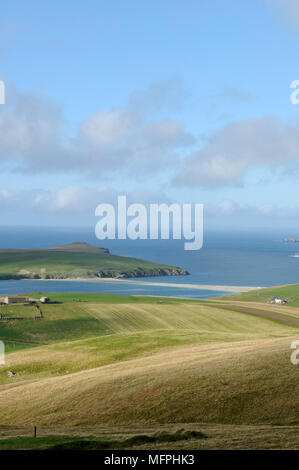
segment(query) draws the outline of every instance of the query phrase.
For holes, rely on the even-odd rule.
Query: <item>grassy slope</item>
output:
[[[217,309],[214,304],[210,307],[199,302],[191,302],[180,300],[166,302],[156,298],[148,298],[148,303],[138,297],[136,302],[131,302],[126,299],[122,302],[122,296],[107,296],[109,302],[105,303],[95,301],[87,302],[66,302],[59,304],[46,304],[41,307],[44,315],[44,320],[25,319],[20,321],[2,322],[0,328],[0,338],[41,344],[55,343],[63,341],[72,341],[92,337],[116,334],[128,334],[140,332],[164,330],[179,333],[186,331],[195,331],[202,334],[215,335],[223,334],[228,336],[229,341],[235,334],[252,335],[292,334],[293,329],[262,319],[257,320],[249,315]],[[21,305],[9,306],[11,314],[15,308],[19,315]],[[2,307],[1,311],[5,312],[7,307]],[[28,306],[22,308],[27,311]],[[93,294],[90,299],[94,299]]]
[[[43,306],[45,318],[41,321],[25,320],[0,326],[1,337],[50,344],[8,354],[6,367],[1,368],[0,407],[0,422],[7,423],[76,425],[81,424],[113,424],[187,422],[198,421],[232,423],[298,423],[298,371],[290,362],[290,338],[298,338],[299,330],[257,317],[203,305],[199,302],[171,301],[162,304],[160,299],[149,298],[147,303],[141,299],[119,304],[120,298],[111,296],[104,302],[71,302]],[[15,379],[7,379],[6,369],[12,369],[20,375]]]
[[[164,271],[181,270],[170,266],[132,258],[123,257],[100,252],[96,253],[90,252],[87,247],[86,251],[76,252],[77,251],[49,250],[0,250],[0,277],[3,279],[13,276],[19,276],[26,277],[34,273],[42,278],[47,276],[56,278],[63,277],[95,277],[97,273],[101,272],[108,276],[114,277],[118,273],[126,276],[147,275],[157,275],[160,270]]]
[[[123,304],[103,304],[99,303],[75,304],[74,303],[43,306],[44,319],[35,321],[24,320],[20,322],[1,324],[0,337],[20,340],[47,345],[7,356],[6,366],[0,369],[0,383],[12,383],[6,374],[7,370],[12,369],[19,374],[14,382],[64,374],[101,366],[150,354],[165,348],[169,349],[185,345],[194,345],[221,342],[231,342],[251,339],[283,337],[293,334],[294,329],[262,319],[209,307],[198,304],[186,303],[161,304],[153,303]]]
[[[290,285],[274,287],[256,290],[244,293],[237,294],[233,294],[222,297],[218,297],[217,300],[229,300],[251,302],[257,302],[268,303],[274,297],[280,297],[285,298],[288,302],[290,306],[295,307],[299,307],[299,284],[293,284],[295,285]]]
[[[71,425],[87,425],[186,422],[209,422],[245,424],[299,424],[298,412],[299,400],[297,391],[298,371],[290,362],[289,355],[290,338],[269,340],[190,346],[161,352],[148,356],[59,377],[41,379],[35,382],[3,386],[0,392],[0,419],[3,424]]]

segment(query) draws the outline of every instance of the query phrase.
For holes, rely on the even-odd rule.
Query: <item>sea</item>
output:
[[[192,288],[193,285],[238,286],[248,286],[265,287],[299,282],[299,243],[285,243],[284,237],[298,237],[299,234],[271,230],[251,232],[239,231],[208,231],[204,233],[204,244],[200,251],[184,251],[184,240],[98,240],[95,236],[93,228],[60,228],[0,227],[0,248],[44,248],[81,241],[108,248],[114,254],[138,258],[185,268],[190,274],[186,276],[140,278],[139,281],[148,281],[156,285],[145,285],[126,282],[106,282],[18,280],[0,281],[0,295],[9,294],[21,294],[33,292],[82,292],[168,296],[192,298],[204,298],[223,295],[223,291]],[[162,286],[163,282],[172,286]],[[192,285],[185,288],[183,284]]]

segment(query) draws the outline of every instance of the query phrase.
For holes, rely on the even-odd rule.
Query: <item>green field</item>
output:
[[[113,255],[102,248],[92,246],[85,243],[75,243],[59,247],[55,247],[50,249],[34,250],[0,250],[0,279],[57,279],[114,277],[118,278],[127,277],[134,277],[187,274],[186,271],[180,268],[137,259]]]
[[[287,300],[289,305],[295,307],[299,307],[299,284],[290,285],[266,288],[238,294],[233,294],[222,297],[218,297],[217,300],[230,300],[237,301],[254,302],[269,303],[273,297],[281,297]]]
[[[31,449],[66,450],[94,450],[117,449],[128,449],[146,445],[156,445],[168,443],[189,442],[192,440],[200,440],[207,439],[207,435],[200,431],[192,430],[178,429],[173,432],[161,431],[150,434],[137,434],[129,436],[124,436],[116,438],[104,436],[86,436],[82,437],[60,436],[48,436],[36,438],[22,437],[0,440],[0,449],[13,450]]]
[[[122,296],[98,296],[98,298],[105,298],[105,302],[95,301],[96,295],[91,294],[91,302],[66,302],[59,304],[49,304],[42,307],[44,320],[26,320],[11,322],[2,322],[0,329],[0,339],[10,340],[9,346],[11,351],[14,339],[19,350],[23,340],[26,351],[9,355],[6,367],[0,369],[0,383],[10,383],[11,379],[7,378],[7,371],[12,365],[18,376],[14,382],[69,373],[97,367],[155,352],[167,348],[216,342],[231,342],[251,339],[284,337],[293,333],[293,328],[233,312],[225,312],[219,308],[210,308],[197,302],[169,301],[162,304],[159,298],[129,297],[122,303]],[[9,306],[19,312],[21,305]],[[28,342],[35,346],[32,350],[28,349]],[[83,297],[77,295],[78,299],[86,297],[87,293]]]
[[[186,299],[167,297],[162,297],[142,295],[121,295],[97,293],[67,293],[47,292],[41,292],[29,293],[25,295],[34,298],[39,298],[45,296],[49,296],[53,302],[59,302],[68,303],[73,302],[77,302],[108,303],[118,304],[137,303],[158,303],[162,304],[169,303],[179,303],[200,302],[200,300],[190,299]]]
[[[166,429],[169,434],[167,448],[174,448],[172,433],[182,428],[198,432],[209,425],[208,438],[203,440],[195,436],[176,440],[175,448],[208,448],[225,446],[228,438],[224,436],[222,426],[245,426],[244,432],[253,444],[250,426],[262,428],[269,441],[268,449],[275,446],[267,426],[278,426],[274,433],[280,436],[285,446],[293,446],[292,434],[298,432],[299,401],[296,389],[298,382],[298,370],[290,361],[290,343],[299,337],[299,328],[286,324],[290,316],[285,315],[284,322],[252,314],[252,307],[248,313],[212,302],[141,296],[121,296],[102,294],[50,294],[50,298],[58,303],[42,305],[44,318],[0,321],[0,337],[6,344],[6,364],[0,367],[0,424],[2,428],[0,448],[83,448],[103,448],[107,439],[111,441],[108,445],[116,448],[163,448],[163,442],[152,440],[152,436]],[[32,440],[19,430],[21,425],[29,429],[34,425],[46,430],[45,435],[53,437]],[[133,436],[148,435],[148,440],[143,442],[136,440],[131,446],[127,442],[129,429],[134,429]],[[286,425],[291,429],[287,441],[283,441],[279,428]],[[11,314],[29,308],[21,305],[9,305]],[[126,432],[116,437],[113,428],[126,426]],[[231,435],[229,440],[231,448],[238,448]],[[73,438],[72,429],[77,429],[77,439]],[[8,370],[17,374],[12,378],[8,376]],[[177,423],[176,430],[172,429],[169,423]],[[106,438],[102,432],[103,426],[107,427]],[[42,293],[33,293],[31,297],[39,297]]]

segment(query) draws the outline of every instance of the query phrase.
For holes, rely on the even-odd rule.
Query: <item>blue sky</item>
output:
[[[79,225],[94,224],[94,207],[101,202],[113,202],[119,193],[126,193],[133,202],[201,202],[205,204],[207,223],[212,227],[287,227],[298,230],[299,205],[295,199],[299,173],[299,107],[290,103],[290,83],[299,77],[299,0],[253,0],[241,2],[237,0],[137,1],[66,0],[46,2],[13,0],[1,6],[0,33],[0,75],[6,86],[6,104],[0,106],[0,160],[2,179],[0,190],[0,206],[8,224]]]

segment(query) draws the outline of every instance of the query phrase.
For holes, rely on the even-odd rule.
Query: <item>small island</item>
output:
[[[84,242],[76,242],[71,244],[42,249],[0,249],[0,280],[18,279],[54,279],[59,280],[84,279],[88,280],[106,278],[131,278],[140,277],[185,275],[189,274],[186,270],[175,266],[171,266],[133,258],[114,255],[110,253],[108,249],[94,246]]]
[[[291,238],[293,237],[289,238],[284,238],[284,242],[287,243],[299,243],[299,239],[295,238]]]

